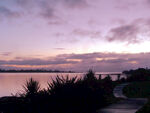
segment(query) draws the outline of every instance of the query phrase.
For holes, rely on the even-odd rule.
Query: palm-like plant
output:
[[[33,96],[38,93],[40,89],[40,85],[38,81],[34,80],[32,79],[34,78],[31,78],[27,81],[26,81],[25,85],[23,87],[25,91],[25,95],[28,96]]]
[[[93,80],[95,80],[96,79],[95,74],[91,69],[85,74],[84,79]]]
[[[48,83],[48,90],[50,94],[52,94],[57,93],[55,92],[62,90],[60,89],[67,88],[65,89],[69,88],[75,84],[77,80],[77,77],[69,78],[68,75],[65,79],[62,75],[62,77],[57,76],[55,80],[52,80],[52,83]]]

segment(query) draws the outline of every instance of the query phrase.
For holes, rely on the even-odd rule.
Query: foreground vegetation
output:
[[[148,98],[150,97],[150,70],[148,69],[138,68],[140,69],[134,70],[124,71],[124,73],[130,75],[125,79],[119,79],[120,77],[119,75],[117,81],[112,81],[110,77],[110,76],[105,77],[107,78],[101,79],[101,75],[99,78],[96,78],[94,73],[90,69],[89,72],[81,79],[77,79],[77,77],[71,78],[67,77],[65,78],[57,76],[55,80],[54,81],[53,79],[51,83],[48,83],[48,87],[46,89],[42,89],[40,88],[40,84],[39,82],[32,79],[33,78],[29,79],[23,87],[24,89],[24,93],[19,94],[19,96],[15,96],[7,97],[0,98],[0,113],[55,113],[96,113],[97,110],[117,101],[117,100],[113,95],[113,89],[115,86],[124,82],[130,82],[131,84],[126,87],[125,86],[124,92],[128,97],[141,98]],[[150,113],[150,98],[149,101],[140,111],[136,112],[138,113]]]
[[[147,69],[143,68],[138,68],[140,69],[126,71],[123,71],[124,74],[128,75],[128,77],[126,81],[129,82],[143,81],[150,81],[150,69],[146,68]]]
[[[124,88],[124,93],[127,97],[134,98],[148,98],[149,99],[147,104],[141,109],[136,113],[150,113],[150,81],[143,81],[141,82],[134,82]]]
[[[0,112],[7,113],[95,113],[97,109],[99,109],[116,101],[116,100],[113,96],[113,89],[117,82],[113,82],[109,76],[104,79],[98,78],[95,77],[94,73],[90,70],[84,77],[83,79],[77,79],[76,77],[69,79],[69,77],[65,78],[61,77],[58,77],[50,83],[48,83],[48,88],[46,89],[41,89],[40,86],[39,82],[36,81],[31,78],[31,79],[27,81],[25,85],[23,87],[25,92],[21,94],[20,95],[19,97],[15,96],[9,97],[5,97],[0,99]]]
[[[126,71],[122,72],[129,75],[129,76],[126,81],[132,83],[130,84],[124,88],[124,94],[128,96],[126,97],[135,98],[148,98],[148,103],[141,109],[136,113],[150,113],[150,69],[146,68],[147,69],[142,68],[138,68],[140,69]]]
[[[65,71],[55,70],[51,70],[37,69],[32,69],[22,70],[24,69],[18,70],[10,70],[0,69],[0,73],[75,73],[72,71]]]
[[[135,113],[150,113],[150,97],[149,95],[148,102],[148,103],[141,109],[137,112]]]
[[[134,82],[130,84],[123,89],[125,95],[130,98],[146,98],[150,96],[150,81],[144,81],[142,82]]]

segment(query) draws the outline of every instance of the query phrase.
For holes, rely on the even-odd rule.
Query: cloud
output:
[[[42,12],[41,10],[40,15],[44,18],[51,19],[52,18],[56,18],[56,15],[54,13],[55,10],[53,8],[49,7],[48,8],[44,7],[43,6]]]
[[[81,62],[76,63],[73,67],[72,69],[74,70],[85,71],[89,69],[89,68],[93,68],[97,71],[121,71],[127,69],[142,67],[150,67],[150,62],[145,62],[150,60],[150,53],[146,53],[132,54],[128,54],[110,53],[90,53],[88,54],[77,54],[63,55],[59,57],[65,56],[64,57],[67,59],[80,59]]]
[[[109,39],[106,39],[110,42],[115,41],[127,41],[129,43],[135,43],[139,42],[137,38],[137,36],[140,30],[136,25],[122,25],[124,26],[119,26],[119,27],[111,29],[110,34],[110,36],[106,37]]]
[[[15,1],[17,4],[25,7],[26,6],[33,5],[32,2],[33,4],[33,0],[15,0]]]
[[[41,16],[48,19],[55,19],[58,21],[56,22],[49,22],[50,24],[52,23],[56,23],[54,24],[62,23],[60,22],[61,20],[58,14],[57,14],[60,10],[59,4],[60,6],[60,3],[63,7],[64,9],[64,7],[69,8],[75,8],[79,9],[80,8],[85,8],[83,7],[87,6],[87,4],[86,0],[46,0],[38,2],[39,7],[40,5],[40,11],[41,9],[40,14]]]
[[[115,3],[117,3],[115,7],[116,8],[120,10],[125,10],[126,11],[131,9],[132,8],[137,6],[137,5],[142,3],[142,0],[125,0],[127,1],[123,0],[116,0],[117,2]]]
[[[113,28],[109,31],[107,37],[106,35],[106,40],[110,42],[118,41],[119,42],[127,42],[129,44],[139,43],[144,40],[145,40],[147,39],[145,38],[150,36],[149,29],[150,31],[150,27],[149,23],[150,23],[149,19],[145,19],[139,18],[141,19],[137,19],[135,20],[131,23],[130,24],[126,24]]]
[[[52,65],[63,64],[71,64],[69,63],[73,64],[77,62],[73,61],[68,61],[64,59],[56,58],[54,59],[49,60],[35,59],[31,59],[17,60],[3,61],[1,59],[0,64],[1,65],[5,65],[3,64],[7,65],[5,64],[10,65],[50,65],[54,64]]]
[[[29,59],[21,58],[23,59],[16,59],[8,61],[2,60],[0,60],[0,67],[9,68],[32,68],[37,68],[60,69],[67,70],[82,71],[86,71],[91,68],[92,68],[96,71],[122,71],[127,69],[143,67],[150,67],[150,53],[143,53],[131,54],[125,53],[127,54],[115,53],[89,53],[85,54],[66,54],[58,55],[52,58],[52,57],[48,59],[39,59],[35,58]]]
[[[149,8],[150,4],[150,0],[143,0],[143,4]]]
[[[9,56],[13,54],[10,52],[2,52],[1,54],[0,52],[0,56]]]
[[[2,6],[0,6],[0,17],[12,18],[16,18],[20,16],[20,13],[16,11],[12,11],[12,10],[6,7]]]
[[[52,7],[54,7],[59,4],[62,4],[64,6],[68,6],[70,8],[78,8],[82,6],[83,7],[87,6],[88,5],[87,0],[15,0],[17,4],[24,6],[27,6],[35,4],[38,5],[48,5]]]
[[[41,0],[43,1],[39,0],[16,0],[17,5],[22,6],[20,7],[24,7],[24,10],[30,10],[30,11],[34,9],[38,9],[39,12],[37,13],[40,15],[44,18],[49,19],[58,18],[57,11],[58,13],[60,9],[63,9],[59,7],[60,5],[64,7],[62,8],[77,8],[77,9],[86,7],[87,5],[87,4],[86,0]]]
[[[86,54],[71,54],[64,56],[66,55],[59,55],[59,57],[65,56],[66,58],[71,59],[79,59],[86,60],[95,58],[99,56],[101,56],[101,54],[99,53],[94,53],[90,54],[92,53],[88,53]]]
[[[101,32],[99,31],[88,30],[82,29],[74,29],[71,34],[84,37],[95,38],[100,38],[101,36]]]
[[[83,8],[88,6],[88,4],[86,0],[62,0],[64,5],[70,8]]]
[[[44,1],[38,0],[16,0],[17,5],[21,7],[22,9],[23,7],[23,11],[28,13],[28,14],[32,12],[32,14],[36,13],[42,17],[46,19],[56,18],[54,17],[56,17],[55,12],[55,6],[56,8],[55,1],[53,0],[42,0]]]
[[[65,48],[53,48],[56,50],[65,50]]]
[[[4,17],[8,19],[11,18],[16,18],[20,16],[24,16],[24,18],[28,17],[32,17],[31,16],[39,19],[43,19],[44,21],[48,22],[49,25],[56,25],[65,24],[68,22],[66,21],[64,22],[63,18],[62,18],[64,14],[63,12],[76,9],[77,10],[82,9],[88,6],[88,4],[86,0],[12,0],[12,2],[11,2],[8,0],[6,0],[2,5],[1,3],[0,10],[0,17]],[[9,5],[6,3],[10,3]]]
[[[47,23],[50,25],[60,25],[64,23],[68,23],[67,22],[63,22],[65,21],[58,19],[60,20],[52,20]]]

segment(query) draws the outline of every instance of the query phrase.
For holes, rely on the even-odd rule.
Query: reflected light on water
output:
[[[69,78],[71,78],[77,76],[79,78],[84,76],[84,73],[0,73],[0,97],[5,96],[11,96],[9,95],[23,92],[23,86],[28,79],[32,77],[34,79],[38,81],[39,81],[40,85],[41,85],[41,89],[46,88],[48,87],[47,83],[52,81],[52,79],[55,79],[56,75],[61,76],[66,77],[64,76],[69,76]],[[117,79],[117,76],[113,76],[115,75],[111,76],[113,81]],[[102,78],[104,78],[108,75],[102,75]],[[98,78],[98,75],[97,76]]]

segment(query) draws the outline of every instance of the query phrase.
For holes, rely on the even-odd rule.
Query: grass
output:
[[[148,103],[142,108],[138,111],[135,113],[150,113],[150,99],[149,97]]]
[[[132,98],[148,98],[149,99],[147,104],[142,108],[138,111],[135,113],[150,113],[150,81],[144,81],[140,82],[134,82],[125,87],[123,91],[126,96]]]
[[[130,98],[148,98],[150,95],[150,81],[145,81],[143,82],[134,82],[126,86],[123,91],[126,96]]]

